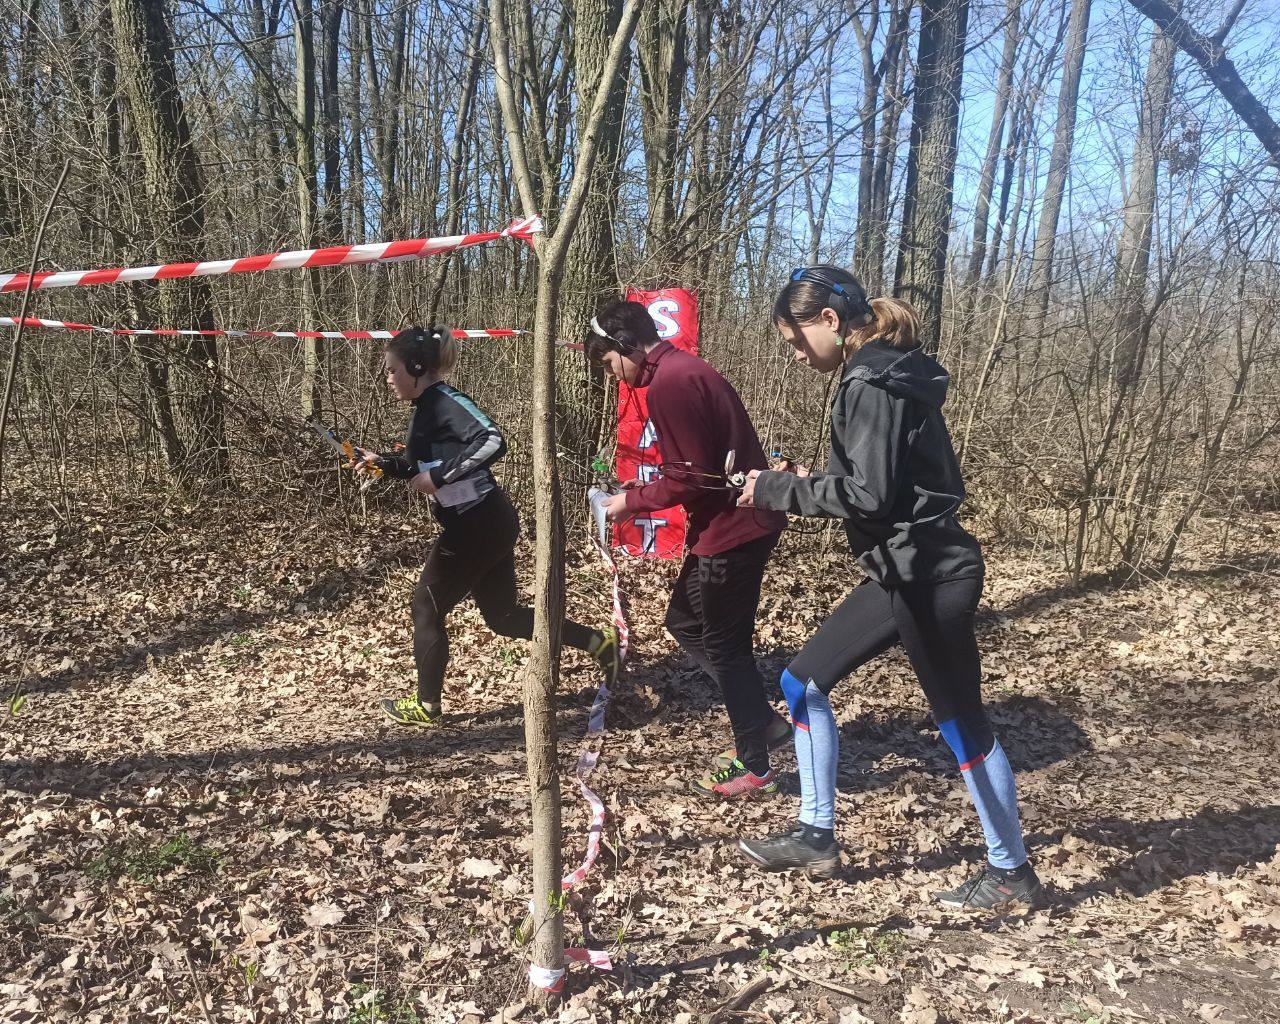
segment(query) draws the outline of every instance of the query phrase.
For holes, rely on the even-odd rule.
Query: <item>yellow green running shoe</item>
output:
[[[616,628],[610,625],[600,630],[600,640],[597,647],[590,653],[604,674],[606,684],[611,688],[615,685],[621,670],[621,659],[618,632]]]
[[[385,715],[399,724],[418,727],[433,727],[443,723],[444,718],[440,704],[421,704],[415,694],[405,698],[395,699],[386,698],[381,701],[381,709]]]

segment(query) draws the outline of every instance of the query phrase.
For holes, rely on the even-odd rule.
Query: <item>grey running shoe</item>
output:
[[[803,827],[795,827],[791,831],[756,840],[740,840],[739,849],[748,859],[767,870],[776,871],[800,869],[808,876],[818,878],[831,878],[840,868],[840,853],[838,845],[833,842],[823,848],[815,848],[805,841]]]
[[[1010,906],[1038,907],[1044,903],[1044,890],[1033,869],[1027,863],[1025,872],[1019,877],[1013,877],[1013,873],[985,865],[958,887],[952,890],[935,893],[934,899],[945,906],[958,909],[967,908],[989,910]]]

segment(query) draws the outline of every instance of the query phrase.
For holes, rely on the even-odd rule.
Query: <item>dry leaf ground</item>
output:
[[[376,714],[376,699],[409,688],[407,597],[428,532],[426,515],[372,506],[343,526],[289,499],[85,508],[59,517],[31,506],[10,516],[0,568],[0,668],[27,698],[0,733],[0,1019],[8,1021],[220,1021],[486,1022],[519,1012],[524,962],[512,939],[529,894],[518,677],[525,646],[491,636],[470,605],[457,612],[449,728],[427,733],[399,731]],[[1205,527],[1170,580],[1121,589],[1096,581],[1072,589],[1047,559],[992,543],[982,633],[990,708],[1019,776],[1030,846],[1057,903],[1050,911],[998,919],[937,911],[928,896],[980,861],[979,835],[951,756],[925,722],[925,707],[901,657],[890,656],[836,690],[843,737],[839,835],[849,855],[841,877],[822,883],[757,873],[732,854],[736,837],[783,827],[795,812],[794,789],[767,803],[710,807],[687,792],[686,778],[728,739],[713,693],[659,628],[669,566],[631,563],[625,575],[636,639],[632,667],[613,705],[596,785],[612,809],[602,861],[571,901],[569,933],[613,954],[613,975],[573,968],[560,1021],[697,1021],[765,972],[774,986],[730,1019],[778,1022],[1280,1021],[1280,807],[1276,798],[1280,658],[1274,624],[1280,581],[1269,568],[1279,545],[1274,516],[1243,539]],[[770,679],[858,575],[846,556],[801,551],[791,538],[771,566],[757,642]],[[565,780],[569,778],[596,678],[581,657],[568,653],[562,687]],[[606,576],[586,548],[570,556],[570,608],[589,621],[607,616]],[[581,857],[587,813],[566,784],[566,861]]]

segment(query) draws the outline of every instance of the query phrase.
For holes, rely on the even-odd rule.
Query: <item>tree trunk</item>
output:
[[[580,138],[574,173],[556,231],[535,241],[539,263],[534,345],[534,424],[533,449],[536,527],[534,629],[531,654],[524,678],[525,731],[528,781],[530,786],[533,833],[533,964],[553,972],[564,970],[564,934],[561,907],[561,823],[555,704],[564,603],[563,532],[555,425],[555,379],[560,285],[568,249],[594,178],[598,139],[639,15],[641,0],[628,0],[607,52],[594,96],[588,104],[579,84],[579,104],[591,110]],[[514,180],[526,214],[534,214],[538,196],[525,144],[527,128],[513,83],[516,79],[504,0],[490,0],[490,32],[497,90]],[[557,998],[554,992],[536,988],[531,995],[546,1008]]]
[[[350,58],[348,107],[350,120],[349,146],[347,152],[348,179],[350,193],[346,208],[350,218],[344,236],[358,243],[367,242],[366,210],[368,195],[364,182],[364,101],[362,92],[364,49],[361,43],[361,28],[358,2],[348,20],[348,27]]]
[[[311,248],[316,244],[317,178],[315,151],[316,103],[313,0],[294,0],[295,18],[294,31],[295,53],[295,172],[298,209],[298,247]],[[303,372],[300,390],[300,412],[305,419],[318,415],[320,407],[320,366],[323,353],[321,339],[302,338]],[[319,328],[315,270],[303,270],[301,274],[301,329],[311,331]]]
[[[157,256],[164,262],[195,261],[204,258],[204,186],[175,73],[172,36],[163,0],[111,0],[119,71],[142,146],[150,217],[155,231]],[[229,468],[219,377],[219,358],[216,338],[204,336],[185,339],[175,344],[185,359],[175,377],[179,383],[176,405],[186,434],[187,449],[180,482],[225,478]],[[209,282],[197,278],[161,285],[161,306],[167,324],[208,330],[214,327]]]
[[[629,60],[625,61],[608,89],[604,116],[596,131],[596,162],[592,183],[567,252],[559,311],[559,329],[564,337],[581,337],[601,303],[619,295],[613,234],[620,177],[622,138]],[[601,370],[570,352],[565,356],[572,373],[561,378],[558,396],[561,410],[559,445],[573,464],[587,465],[594,453],[605,411],[605,383]],[[623,0],[578,0],[574,7],[574,70],[578,100],[576,126],[579,139],[587,132],[591,110],[582,98],[595,96],[623,10]]]
[[[1276,164],[1280,164],[1280,126],[1242,81],[1232,61],[1228,59],[1222,43],[1241,7],[1237,7],[1230,21],[1210,37],[1206,37],[1191,29],[1181,17],[1181,0],[1172,4],[1159,0],[1129,0],[1131,5],[1148,17],[1197,63],[1219,92],[1246,124],[1268,152]]]
[[[860,260],[860,267],[866,276],[863,280],[871,295],[879,295],[885,292],[885,264],[889,223],[890,198],[897,155],[897,141],[901,115],[905,106],[904,97],[906,65],[905,56],[909,31],[912,0],[904,0],[900,9],[895,5],[885,46],[882,77],[882,108],[874,165],[871,176],[869,210],[864,236],[865,258]]]
[[[374,11],[371,3],[363,10],[364,32],[364,60],[367,76],[366,84],[370,95],[374,132],[374,155],[379,175],[381,194],[379,229],[381,236],[390,240],[400,224],[401,202],[397,177],[400,115],[400,96],[406,59],[405,50],[407,42],[409,9],[413,6],[412,0],[395,5],[391,28],[391,53],[388,72],[384,80],[379,78],[380,59],[374,48],[373,33]]]
[[[477,10],[468,33],[467,73],[459,101],[449,161],[446,201],[446,223],[444,233],[450,236],[459,233],[463,205],[461,193],[466,152],[465,147],[484,56],[482,43],[485,21],[483,10]],[[440,259],[436,269],[428,306],[428,322],[435,323],[451,260]]]
[[[1053,260],[1058,226],[1073,146],[1081,75],[1087,42],[1092,0],[1072,0],[1052,148],[1038,228],[1036,233],[1031,267],[1032,329],[1037,338],[1047,316],[1052,282]]]
[[[870,277],[866,264],[869,245],[872,184],[875,164],[877,113],[884,62],[875,62],[873,49],[880,19],[879,6],[873,6],[867,27],[863,25],[855,15],[851,22],[858,42],[862,73],[863,95],[859,113],[860,156],[859,163],[858,198],[853,265],[855,274],[865,285]]]
[[[321,141],[324,184],[323,195],[323,244],[333,244],[339,241],[343,227],[340,131],[339,51],[345,0],[322,0],[321,11],[322,62],[321,67]]]
[[[679,130],[685,79],[688,71],[687,44],[688,0],[657,0],[646,5],[637,36],[637,52],[640,80],[641,125],[644,148],[648,205],[644,250],[647,272],[644,284],[661,287],[673,283],[670,248],[675,230]]]
[[[285,175],[287,157],[282,146],[279,119],[281,109],[272,77],[272,60],[275,44],[268,38],[275,35],[278,28],[278,15],[275,11],[269,16],[262,0],[251,0],[248,10],[251,30],[255,39],[262,40],[255,45],[256,59],[252,61],[253,75],[253,122],[259,126],[257,139],[262,147],[262,166],[268,175],[272,193],[266,204],[267,209],[279,211],[281,202],[287,190]],[[278,229],[277,224],[271,224],[267,229],[272,232]]]
[[[936,351],[940,341],[946,259],[952,208],[960,96],[967,26],[968,0],[923,0],[920,41],[918,45],[911,134],[901,236],[895,276],[895,295],[913,304],[923,320],[922,341],[927,351]]]
[[[1146,316],[1146,296],[1160,154],[1164,141],[1171,98],[1176,44],[1157,28],[1151,43],[1129,183],[1126,191],[1123,229],[1117,249],[1111,402],[1104,431],[1084,467],[1071,569],[1077,579],[1083,570],[1095,500],[1095,491],[1109,458],[1142,365],[1149,326]]]
[[[1015,64],[1022,35],[1020,15],[1021,0],[1008,0],[1006,14],[1005,37],[997,78],[995,100],[988,143],[980,173],[975,208],[972,246],[964,286],[963,304],[968,311],[973,308],[986,254],[991,199],[994,189],[996,169],[1004,142],[1004,136]]]
[[[1136,143],[1125,200],[1123,229],[1117,250],[1116,280],[1115,349],[1115,381],[1119,392],[1126,391],[1141,370],[1146,317],[1146,293],[1149,271],[1159,163],[1165,138],[1172,91],[1176,44],[1158,28],[1153,36],[1147,69]]]

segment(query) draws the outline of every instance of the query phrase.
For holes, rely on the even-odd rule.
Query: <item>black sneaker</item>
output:
[[[831,878],[840,868],[840,854],[838,845],[834,842],[820,848],[815,848],[805,841],[805,829],[798,825],[790,831],[757,840],[739,840],[739,849],[748,859],[767,870],[776,871],[802,869],[807,876],[818,878]]]
[[[945,906],[957,909],[977,909],[990,910],[1010,906],[1019,906],[1035,908],[1043,904],[1044,890],[1029,862],[1020,877],[1015,877],[1013,873],[985,865],[956,889],[934,893],[934,899]]]

